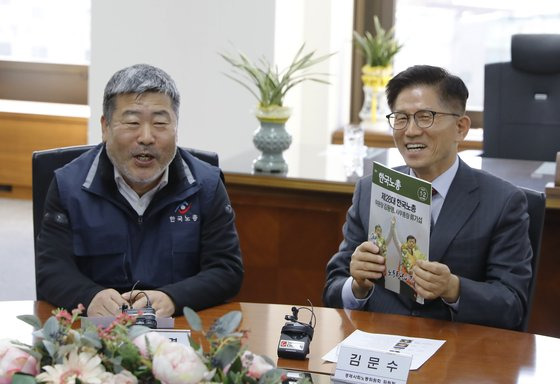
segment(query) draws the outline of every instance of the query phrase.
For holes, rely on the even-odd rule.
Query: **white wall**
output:
[[[233,52],[236,47],[252,58],[264,56],[283,67],[292,57],[301,43],[305,42],[308,50],[316,50],[319,55],[335,51],[340,52],[328,63],[316,68],[317,71],[332,73],[332,86],[305,83],[291,91],[286,103],[295,110],[286,128],[294,135],[293,146],[300,149],[307,145],[325,146],[330,141],[330,132],[347,121],[348,112],[343,105],[348,105],[349,67],[340,64],[351,45],[351,1],[339,0],[145,0],[93,0],[92,5],[92,42],[89,87],[89,101],[91,113],[88,141],[95,144],[101,140],[100,118],[103,89],[110,76],[119,69],[140,62],[156,65],[168,72],[176,81],[182,96],[180,115],[179,144],[218,152],[222,160],[253,148],[252,135],[258,124],[251,112],[257,102],[250,93],[224,75],[231,70],[217,52]],[[332,26],[332,19],[337,19],[336,28]]]
[[[295,137],[290,156],[296,156],[309,145],[326,145],[332,129],[345,123],[348,115],[349,87],[349,61],[342,53],[350,51],[351,15],[350,0],[239,0],[92,0],[92,46],[89,85],[89,101],[91,112],[89,143],[96,143],[101,140],[100,119],[103,88],[111,75],[117,70],[136,63],[145,62],[162,67],[174,77],[182,93],[180,144],[217,151],[223,160],[243,151],[253,149],[252,134],[258,123],[249,111],[256,104],[251,95],[238,85],[221,74],[229,69],[216,53],[231,48],[230,41],[252,57],[265,56],[285,64],[304,40],[308,49],[317,49],[320,54],[336,51],[340,52],[317,70],[333,73],[331,87],[310,83],[291,92],[287,101],[294,109],[294,114],[288,123],[288,128]],[[35,300],[35,288],[31,212],[31,201],[0,199],[0,210],[7,218],[0,226],[0,258],[6,266],[0,273],[0,300]],[[306,168],[312,164],[301,164]]]

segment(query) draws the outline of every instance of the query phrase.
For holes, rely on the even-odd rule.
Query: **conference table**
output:
[[[296,360],[278,358],[276,353],[281,329],[285,323],[284,316],[291,313],[291,305],[233,302],[198,312],[206,330],[215,319],[233,310],[241,311],[243,318],[240,328],[249,331],[248,348],[255,353],[266,355],[275,361],[278,367],[294,371],[311,372],[313,381],[328,382],[336,367],[334,363],[324,361],[322,357],[356,329],[372,333],[445,340],[441,348],[417,370],[409,372],[408,383],[540,383],[557,381],[557,355],[560,350],[560,339],[538,335],[469,324],[395,315],[318,307],[313,308],[317,321],[308,359]],[[54,307],[44,302],[15,301],[11,302],[0,302],[1,317],[0,338],[16,339],[31,343],[31,327],[15,318],[19,314],[35,314],[45,321]],[[188,329],[188,325],[182,316],[175,319],[175,329]],[[300,320],[308,322],[308,311],[300,310]],[[201,336],[193,333],[194,338]]]
[[[293,146],[283,154],[290,168],[287,174],[271,174],[254,172],[250,164],[259,154],[256,148],[231,157],[220,158],[220,165],[225,175],[226,185],[236,216],[236,225],[239,234],[245,269],[245,277],[240,293],[235,297],[235,301],[286,304],[306,304],[308,299],[315,305],[321,306],[326,264],[338,248],[342,239],[342,229],[355,187],[356,175],[346,175],[345,163],[348,159],[341,145]],[[535,296],[528,331],[560,338],[560,306],[554,304],[560,303],[560,263],[558,237],[560,230],[560,197],[548,196]],[[471,166],[496,175],[516,185],[544,192],[546,184],[554,180],[554,163],[482,157],[479,150],[465,150],[458,155]],[[363,173],[371,172],[374,160],[392,168],[404,164],[404,160],[396,148],[367,148],[363,155]]]

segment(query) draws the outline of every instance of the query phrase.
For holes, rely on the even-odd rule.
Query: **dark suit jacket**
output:
[[[460,298],[457,312],[453,311],[440,299],[429,301],[422,305],[386,289],[380,284],[375,286],[374,292],[366,303],[365,310],[445,319],[513,329],[519,326],[527,309],[528,288],[531,275],[531,264],[532,252],[528,233],[529,221],[526,198],[520,190],[511,184],[485,172],[473,169],[460,160],[459,168],[447,195],[431,235],[429,259],[446,264],[460,279]],[[343,229],[344,238],[337,253],[332,257],[327,266],[327,280],[323,295],[325,306],[342,307],[341,289],[349,274],[349,263],[354,249],[368,238],[370,199],[372,181],[370,175],[359,180]],[[400,167],[400,172],[409,173],[409,167]]]

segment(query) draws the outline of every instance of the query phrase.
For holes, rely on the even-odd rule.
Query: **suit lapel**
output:
[[[441,261],[449,245],[467,221],[479,203],[480,199],[477,181],[471,168],[460,159],[459,168],[446,197],[437,221],[434,227],[430,240],[430,252],[429,257],[430,261]]]

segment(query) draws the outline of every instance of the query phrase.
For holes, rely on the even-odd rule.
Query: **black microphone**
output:
[[[285,320],[291,321],[293,322],[297,322],[298,320],[298,314],[299,310],[297,307],[293,307],[291,308],[292,312],[292,315],[285,315]]]
[[[277,352],[279,357],[293,359],[305,359],[309,352],[310,343],[313,337],[316,319],[312,305],[311,309],[304,307],[292,307],[292,315],[285,315],[285,318],[288,322],[282,327]],[[311,312],[311,317],[308,324],[298,320],[298,314],[300,309],[305,309]]]
[[[134,289],[139,282],[138,280],[133,286],[130,294],[129,301],[129,305],[123,304],[121,311],[131,316],[135,319],[135,325],[140,325],[145,326],[149,328],[156,329],[157,327],[157,321],[154,308],[152,307],[151,302],[148,295],[144,291],[140,291],[133,296]],[[137,309],[133,308],[133,303],[136,297],[142,293],[145,297],[147,302],[146,307],[141,309]]]

